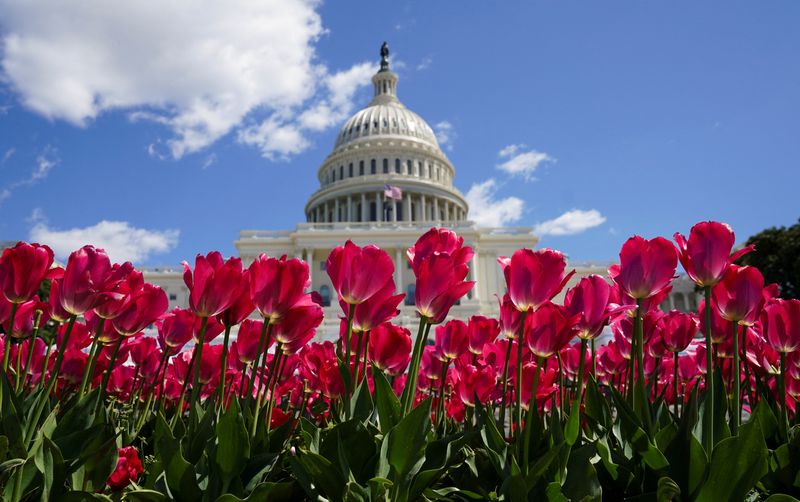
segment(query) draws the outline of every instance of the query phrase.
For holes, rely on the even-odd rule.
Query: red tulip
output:
[[[337,292],[341,300],[351,305],[356,305],[365,301],[383,289],[388,282],[393,280],[394,268],[393,260],[385,251],[374,245],[368,245],[362,248],[348,240],[345,245],[334,248],[327,259],[326,270],[331,280],[333,287]]]
[[[84,315],[86,327],[91,335],[100,342],[104,344],[108,344],[119,339],[120,335],[111,322],[103,322],[102,326],[100,326],[100,322],[101,318],[93,311],[87,311]]]
[[[79,322],[75,322],[69,338],[67,348],[71,348],[79,351],[88,347],[91,343],[91,337],[86,324]],[[56,332],[56,347],[61,347],[68,327],[66,324],[62,324]]]
[[[215,387],[219,382],[222,345],[215,345],[205,344],[200,357],[200,369],[199,382],[205,386],[210,384]]]
[[[49,300],[47,308],[47,312],[50,318],[60,323],[67,321],[71,315],[68,311],[64,310],[61,304],[61,279],[52,279],[49,294]]]
[[[123,308],[113,320],[112,323],[116,330],[123,336],[131,336],[138,333],[149,325],[155,322],[168,308],[168,300],[166,295],[160,287],[150,284],[145,284],[143,288],[138,292],[133,294],[127,305]]]
[[[608,323],[609,317],[608,306],[612,288],[604,278],[598,275],[590,275],[581,279],[576,286],[567,291],[565,298],[565,305],[571,315],[580,314],[579,320],[576,325],[577,337],[584,339],[592,339],[599,335]]]
[[[241,281],[233,303],[225,310],[221,313],[217,315],[217,320],[226,327],[231,327],[240,323],[256,310],[250,294],[250,287],[249,270],[244,270],[241,277]]]
[[[651,240],[647,240],[639,236],[633,236],[625,242],[620,252],[620,264],[609,267],[609,275],[621,288],[623,292],[632,298],[638,300],[649,298],[657,294],[670,285],[677,267],[677,253],[675,247],[667,240],[661,237],[657,237]]]
[[[500,302],[500,310],[499,323],[501,332],[505,338],[512,340],[517,339],[519,332],[519,326],[521,319],[521,313],[515,307],[508,294],[505,294]]]
[[[698,332],[699,324],[697,317],[691,314],[687,314],[674,310],[664,315],[658,322],[660,330],[661,337],[667,349],[673,353],[678,353],[687,349],[687,348]]]
[[[443,325],[436,327],[435,336],[435,345],[438,354],[446,360],[452,360],[467,352],[469,343],[469,335],[467,325],[463,322],[459,320],[452,320]]]
[[[489,318],[482,316],[474,316],[469,319],[468,326],[469,351],[476,356],[482,355],[485,344],[491,343],[496,339],[500,331],[500,326],[497,319]]]
[[[542,369],[545,370],[540,373],[539,380],[536,390],[536,404],[538,409],[543,406],[544,402],[549,401],[552,395],[557,392],[558,388],[556,380],[558,371],[556,366],[549,365],[545,362]],[[533,388],[534,374],[539,370],[534,362],[529,362],[524,365],[522,371],[521,402],[523,409],[528,410],[530,406],[530,401]]]
[[[407,254],[414,273],[418,276],[422,263],[432,256],[439,254],[446,254],[451,256],[456,266],[466,265],[471,259],[474,253],[470,247],[463,245],[463,238],[459,236],[453,231],[443,228],[432,228],[417,240],[414,246],[408,249]]]
[[[419,267],[415,292],[415,304],[420,315],[428,320],[432,324],[439,324],[445,319],[453,305],[472,289],[474,281],[463,281],[468,272],[467,264],[457,265],[452,256],[445,254],[435,254],[422,262]]]
[[[209,343],[215,339],[220,334],[224,331],[224,327],[215,317],[211,317],[206,320],[206,330],[203,338],[205,343]],[[192,337],[196,345],[200,343],[200,333],[203,319],[196,315],[194,319],[194,324]]]
[[[132,481],[136,482],[144,470],[138,455],[137,450],[133,447],[119,448],[117,465],[114,471],[109,477],[107,481],[108,487],[115,491],[120,491],[129,485]]]
[[[712,344],[720,344],[732,336],[732,322],[722,318],[717,307],[713,306],[711,310],[711,322],[710,331]],[[698,316],[701,332],[705,333],[706,329],[705,300],[701,300],[698,307]],[[712,306],[717,302],[712,295]]]
[[[253,302],[263,318],[272,323],[279,322],[289,309],[303,298],[305,290],[310,287],[309,271],[308,264],[298,259],[287,259],[285,255],[279,259],[262,254],[249,266],[250,294]]]
[[[436,347],[428,345],[423,350],[420,369],[420,375],[426,378],[421,379],[424,383],[425,379],[433,380],[437,380],[441,377],[442,369],[444,364],[441,355],[437,353]]]
[[[31,300],[25,302],[18,305],[14,318],[13,326],[9,326],[11,304],[4,298],[0,298],[0,303],[4,304],[0,309],[6,311],[0,314],[4,320],[2,325],[5,332],[10,334],[13,339],[21,339],[29,337],[33,334],[36,314],[37,310],[43,312],[40,322],[40,326],[44,326],[47,321],[46,306],[44,303],[40,302],[38,296],[34,296]]]
[[[175,308],[163,317],[156,325],[158,332],[158,339],[162,349],[169,351],[170,355],[175,355],[191,340],[194,332],[195,320],[195,316],[191,311],[178,308]]]
[[[309,295],[308,300],[297,304],[287,312],[282,321],[275,326],[273,335],[276,341],[282,345],[282,350],[288,354],[295,353],[315,335],[316,329],[321,323],[323,319],[323,310],[321,306],[311,300]]]
[[[133,296],[141,290],[144,286],[144,282],[142,273],[135,270],[129,261],[121,265],[115,263],[111,268],[110,272],[100,290],[116,293],[116,297],[105,302],[95,307],[94,311],[101,317],[105,319],[112,319],[119,315]]]
[[[728,321],[737,322],[747,325],[752,325],[756,320],[763,302],[762,293],[764,286],[764,278],[758,269],[754,267],[731,265],[722,280],[711,290],[718,310],[721,316]]]
[[[692,228],[688,240],[681,233],[675,233],[674,238],[678,245],[680,261],[690,278],[697,284],[701,286],[714,286],[723,278],[730,264],[743,255],[753,250],[753,245],[744,248],[731,255],[731,250],[735,242],[735,234],[728,224],[711,221],[696,223]]]
[[[800,348],[800,300],[794,299],[790,300],[776,299],[768,303],[763,310],[760,318],[763,332],[766,339],[775,350],[782,353],[792,353]]]
[[[238,360],[244,363],[252,363],[257,358],[260,339],[263,328],[263,322],[257,320],[245,319],[239,326],[236,339]],[[271,346],[274,339],[270,338],[269,342]]]
[[[567,345],[574,336],[573,326],[577,320],[577,316],[570,316],[565,307],[548,302],[542,305],[526,317],[525,324],[525,341],[530,351],[538,357],[547,358],[553,355]]]
[[[189,304],[194,313],[200,317],[211,317],[219,314],[230,307],[237,300],[238,287],[241,283],[242,270],[241,259],[233,256],[225,262],[219,252],[215,251],[205,256],[197,255],[193,273],[187,262],[183,262],[184,270],[184,281],[190,292]]]
[[[411,335],[408,329],[386,322],[376,327],[370,331],[369,338],[368,355],[371,362],[379,369],[393,375],[398,375],[404,372],[410,361],[412,344]]]
[[[458,383],[456,386],[459,397],[466,406],[474,407],[476,396],[479,403],[486,403],[491,401],[497,387],[497,375],[493,368],[489,366],[485,366],[479,369],[472,365],[464,365],[460,370]]]
[[[70,254],[60,287],[60,299],[62,308],[73,315],[80,315],[99,306],[108,301],[122,298],[121,294],[106,291],[107,280],[111,271],[111,263],[104,250],[87,245]]]
[[[515,252],[510,259],[506,257],[499,257],[498,262],[502,268],[504,273],[509,295],[513,303],[520,312],[525,312],[538,309],[541,305],[550,300],[560,292],[575,272],[574,270],[565,275],[566,261],[562,253],[549,249],[544,249],[535,251],[523,248]]]
[[[28,301],[37,292],[42,280],[46,278],[50,272],[54,257],[53,252],[48,246],[35,243],[31,244],[19,241],[14,247],[5,249],[0,257],[0,288],[7,301],[18,304]]]
[[[383,323],[389,321],[398,315],[400,311],[397,307],[406,295],[402,294],[395,295],[395,284],[392,279],[385,284],[383,289],[372,296],[363,302],[355,306],[355,311],[353,321],[353,332],[362,332],[369,331]],[[340,299],[340,305],[344,312],[348,312],[346,302]]]

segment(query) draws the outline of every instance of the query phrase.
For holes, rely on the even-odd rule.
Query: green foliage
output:
[[[747,244],[756,246],[755,251],[744,256],[739,260],[739,264],[755,266],[761,271],[767,284],[772,283],[778,283],[783,298],[800,298],[800,221],[789,227],[772,227],[764,230],[752,236],[747,240]]]

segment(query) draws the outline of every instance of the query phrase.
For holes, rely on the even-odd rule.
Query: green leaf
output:
[[[59,448],[63,456],[67,460],[78,458],[84,450],[86,444],[98,430],[92,427],[95,423],[95,419],[99,394],[99,388],[95,390],[75,401],[70,401],[66,406],[66,411],[63,416],[59,418],[51,437]]]
[[[570,413],[565,431],[565,439],[567,444],[571,446],[575,443],[579,435],[580,431],[580,397],[576,396],[573,400]]]
[[[674,500],[680,500],[681,490],[677,483],[669,477],[664,476],[664,477],[659,478],[657,488],[657,498],[658,502],[666,502]]]
[[[373,365],[373,370],[372,372],[375,390],[374,391],[375,404],[378,412],[379,424],[381,432],[385,434],[395,426],[402,418],[402,411],[401,404],[382,371]]]
[[[507,501],[516,502],[525,502],[528,500],[527,493],[528,491],[525,480],[521,473],[516,473],[506,478],[500,490]]]
[[[216,502],[265,502],[280,501],[299,500],[301,493],[297,493],[297,486],[295,482],[282,482],[278,483],[270,482],[266,482],[256,486],[249,496],[243,499],[230,494],[223,495],[216,499]]]
[[[59,495],[63,492],[66,476],[63,459],[57,445],[47,437],[43,437],[40,448],[39,446],[34,457],[34,461],[40,473],[42,473],[43,481],[41,501],[46,502],[53,499],[53,495]]]
[[[366,421],[373,415],[373,404],[366,378],[357,387],[354,392],[356,399],[351,402],[351,417],[362,421]]]
[[[244,469],[250,456],[250,446],[248,433],[245,427],[243,418],[238,405],[238,401],[234,399],[231,405],[222,416],[216,426],[216,446],[214,461],[222,476],[223,482],[223,492],[227,490],[230,483],[235,477],[239,476]]]
[[[432,399],[428,398],[417,406],[392,429],[386,434],[381,445],[381,462],[385,461],[391,468],[389,477],[393,482],[397,500],[406,500],[407,494],[410,487],[412,478],[424,464],[425,456],[426,438],[431,426],[430,416],[431,404]]]
[[[122,500],[124,501],[137,502],[165,502],[169,499],[165,495],[157,491],[146,489],[138,488],[134,490],[124,492]]]
[[[628,442],[633,449],[639,454],[648,466],[657,471],[665,468],[670,464],[664,456],[662,452],[652,443],[640,425],[641,423],[628,405],[616,391],[612,391],[612,395],[619,415],[621,430],[623,435],[623,439]]]
[[[538,458],[530,469],[525,477],[525,482],[529,492],[538,482],[550,467],[554,460],[558,458],[565,444],[561,443],[554,447],[547,450],[544,455]]]
[[[585,416],[606,430],[610,428],[612,423],[612,416],[611,411],[608,405],[608,401],[598,387],[594,378],[590,375],[587,381],[585,396]]]
[[[173,497],[178,501],[196,502],[201,499],[202,493],[198,486],[194,466],[185,460],[181,453],[179,442],[173,437],[168,425],[161,414],[156,418],[155,443],[156,455],[161,459],[164,469],[167,485]]]
[[[765,502],[800,502],[796,498],[786,494],[773,494],[766,499]]]
[[[595,455],[595,451],[592,444],[587,444],[570,452],[569,460],[567,466],[567,475],[561,490],[564,495],[572,500],[601,500],[602,496],[602,488],[597,477],[597,473],[591,460]]]
[[[336,467],[326,458],[318,454],[305,451],[300,451],[297,457],[291,457],[290,462],[294,469],[295,475],[299,474],[298,471],[302,471],[302,475],[297,477],[312,499],[316,499],[315,491],[311,486],[311,484],[329,499],[341,500],[346,481]]]
[[[768,471],[768,451],[763,436],[758,418],[754,417],[751,421],[741,427],[738,436],[725,439],[715,446],[712,456],[709,474],[706,482],[702,487],[696,501],[700,502],[725,500],[730,501],[744,500],[745,496]]]

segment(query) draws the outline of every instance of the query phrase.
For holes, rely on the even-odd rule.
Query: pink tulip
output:
[[[353,332],[360,332],[370,331],[375,327],[396,317],[399,313],[398,305],[403,299],[405,295],[401,293],[395,296],[395,284],[392,279],[385,284],[383,289],[379,291],[363,302],[355,306],[355,311],[353,321]],[[340,299],[340,304],[344,312],[348,312],[348,304]]]
[[[497,387],[497,375],[493,368],[489,366],[485,366],[481,368],[477,368],[471,365],[465,365],[460,369],[459,379],[456,387],[460,400],[467,406],[474,407],[476,396],[479,403],[486,403],[491,401]]]
[[[513,303],[520,312],[525,312],[538,309],[541,305],[555,297],[563,288],[575,272],[574,270],[565,275],[566,261],[562,253],[549,249],[544,249],[535,251],[528,249],[519,249],[510,258],[502,257],[498,259],[504,273],[509,295]]]
[[[168,300],[166,295],[160,287],[150,284],[145,284],[141,290],[133,294],[127,304],[112,321],[113,327],[123,336],[131,336],[138,333],[149,325],[155,322],[168,308]]]
[[[681,233],[675,233],[674,238],[678,245],[680,261],[690,278],[700,286],[714,286],[723,278],[730,264],[743,255],[753,250],[753,246],[746,247],[731,255],[731,250],[735,242],[735,234],[728,224],[711,221],[696,223],[692,228],[688,240]]]
[[[435,346],[439,355],[446,360],[452,360],[467,352],[469,343],[469,337],[467,325],[463,322],[459,320],[451,320],[445,324],[436,327],[435,336]]]
[[[639,236],[630,237],[624,244],[620,252],[620,264],[609,267],[609,275],[621,288],[624,293],[636,300],[640,300],[652,297],[670,285],[677,267],[677,253],[675,247],[667,240],[661,237],[657,237],[651,240],[647,240]]]
[[[580,314],[576,327],[577,337],[584,339],[592,339],[600,334],[609,321],[609,311],[608,306],[612,288],[604,278],[598,275],[590,275],[581,279],[576,286],[567,291],[564,303],[570,315]]]
[[[691,314],[687,314],[674,310],[664,315],[658,322],[661,336],[666,349],[673,353],[678,353],[686,350],[693,339],[698,332],[699,324],[697,317]]]
[[[414,246],[408,249],[407,254],[414,273],[418,276],[422,263],[434,255],[445,254],[452,257],[454,265],[458,267],[468,264],[474,254],[472,248],[464,245],[464,240],[453,231],[443,228],[432,228],[420,237],[417,241]]]
[[[35,243],[31,244],[23,242],[19,242],[13,247],[5,249],[0,257],[0,288],[4,296],[9,302],[19,304],[28,301],[37,292],[42,280],[48,277],[51,272],[51,268],[54,258],[53,252],[48,246]]]
[[[284,256],[278,259],[261,254],[249,267],[250,292],[252,300],[262,317],[270,323],[279,322],[289,309],[304,297],[305,290],[311,286],[308,264],[298,259],[288,259]]]
[[[238,287],[241,283],[242,270],[241,259],[233,256],[225,262],[219,252],[215,251],[205,256],[198,254],[196,258],[194,272],[187,263],[183,261],[184,273],[184,281],[190,292],[189,304],[191,309],[198,317],[211,317],[219,314],[230,307],[237,300]]]
[[[249,270],[244,270],[241,277],[241,281],[237,290],[234,301],[228,308],[221,313],[217,315],[217,320],[226,327],[230,327],[240,323],[256,310],[250,294],[250,275]]]
[[[452,256],[447,254],[435,254],[422,261],[419,266],[415,291],[415,304],[420,315],[428,320],[432,324],[439,324],[446,318],[452,306],[474,287],[474,281],[463,281],[469,272],[466,264],[458,265]]]
[[[500,313],[499,320],[500,330],[504,337],[510,340],[513,340],[517,338],[519,334],[519,326],[521,319],[521,315],[520,311],[516,309],[508,294],[505,294],[500,302]]]
[[[245,319],[239,326],[236,342],[238,359],[243,363],[252,363],[257,358],[261,334],[263,329],[263,322],[257,320]],[[275,340],[271,338],[269,341],[270,345]]]
[[[47,307],[47,312],[50,318],[60,323],[67,321],[71,315],[68,311],[64,310],[61,304],[61,279],[52,279],[49,294],[49,301]]]
[[[713,296],[720,315],[726,320],[751,326],[758,318],[759,311],[763,302],[762,293],[764,286],[764,278],[758,269],[754,267],[731,265],[723,278],[712,290]]]
[[[570,316],[565,307],[548,302],[542,305],[526,317],[525,324],[525,341],[530,351],[538,357],[547,358],[553,355],[569,343],[574,336],[573,328],[577,320],[577,316]]]
[[[115,294],[115,297],[95,307],[94,312],[102,318],[107,319],[112,319],[119,315],[133,296],[141,290],[144,286],[143,274],[135,270],[129,261],[121,265],[114,264],[100,289]]]
[[[763,310],[760,319],[764,335],[768,342],[778,353],[791,353],[800,349],[800,300],[793,299],[789,300],[777,299],[768,303]]]
[[[311,300],[309,295],[308,300],[297,304],[287,312],[282,321],[275,325],[273,335],[276,341],[283,345],[282,350],[286,353],[295,353],[315,335],[317,327],[321,324],[323,317],[323,310],[321,306]]]
[[[496,339],[500,331],[499,323],[497,319],[489,318],[482,316],[473,316],[469,319],[468,328],[469,351],[476,356],[482,355],[485,344],[491,343]]]
[[[103,322],[101,327],[100,322],[101,318],[93,311],[87,311],[84,315],[86,327],[88,328],[90,334],[99,342],[105,344],[109,344],[117,340],[120,336],[119,332],[116,330],[111,322]]]
[[[410,361],[412,344],[411,335],[408,329],[386,322],[376,327],[370,331],[369,338],[368,355],[371,362],[379,369],[393,375],[398,375],[404,372]]]
[[[60,299],[62,308],[72,315],[81,315],[88,311],[97,307],[108,301],[121,299],[123,295],[106,291],[107,280],[111,272],[111,263],[105,251],[91,246],[85,246],[70,254],[60,287]]]
[[[158,332],[158,339],[163,351],[166,350],[172,355],[176,355],[192,338],[195,324],[195,316],[191,311],[178,308],[175,308],[163,317],[156,325]]]
[[[34,296],[32,299],[18,305],[14,318],[13,326],[9,326],[11,305],[5,298],[0,298],[0,303],[4,304],[0,309],[6,311],[1,315],[3,319],[3,328],[5,332],[10,334],[11,338],[18,339],[28,338],[33,335],[36,313],[38,310],[43,312],[40,322],[40,326],[44,326],[48,320],[46,312],[46,305],[39,301],[38,296]]]
[[[368,245],[362,248],[348,240],[345,245],[334,248],[327,259],[326,270],[331,280],[333,287],[337,292],[341,300],[350,305],[356,305],[365,301],[383,289],[388,282],[393,280],[394,268],[393,259],[384,251],[375,245]]]

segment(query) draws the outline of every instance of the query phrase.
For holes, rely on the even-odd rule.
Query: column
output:
[[[439,221],[441,221],[439,207],[438,200],[434,197],[432,201],[433,205],[434,220]]]
[[[444,205],[445,215],[445,220],[449,222],[452,218],[451,219],[450,208],[451,206],[449,202],[445,201]]]
[[[392,222],[398,222],[397,213],[400,206],[400,205],[397,200],[393,199],[391,199],[392,215]]]
[[[353,211],[352,196],[348,195],[347,198],[347,221],[349,221],[350,222],[354,220],[353,215]]]
[[[334,214],[333,221],[336,222],[340,221],[340,207],[339,200],[340,199],[336,198],[334,204]]]
[[[376,192],[375,196],[376,212],[376,222],[382,222],[383,220],[383,213],[381,201],[381,192]]]
[[[395,262],[395,278],[394,276],[397,291],[402,292],[404,291],[404,287],[402,282],[403,276],[402,272],[403,268],[402,267],[403,263],[402,256],[402,249],[398,248],[396,251]]]
[[[411,198],[411,194],[406,194],[403,198],[402,202],[404,213],[404,221],[409,222],[411,221],[411,206],[412,202]]]
[[[309,269],[309,280],[311,284],[311,288],[313,291],[313,277],[314,269],[313,250],[305,249],[304,252],[305,257],[304,258],[308,265]]]
[[[471,280],[475,281],[475,284],[472,290],[472,300],[480,301],[479,289],[482,285],[478,279],[479,275],[478,265],[479,266],[478,258],[478,254],[476,246],[472,245],[473,249],[475,253],[472,258],[471,262],[470,270]]]
[[[424,194],[421,194],[420,197],[421,211],[420,213],[421,217],[421,221],[427,221],[426,199]]]
[[[366,196],[362,191],[361,196],[361,221],[365,223],[368,219],[367,207]]]

